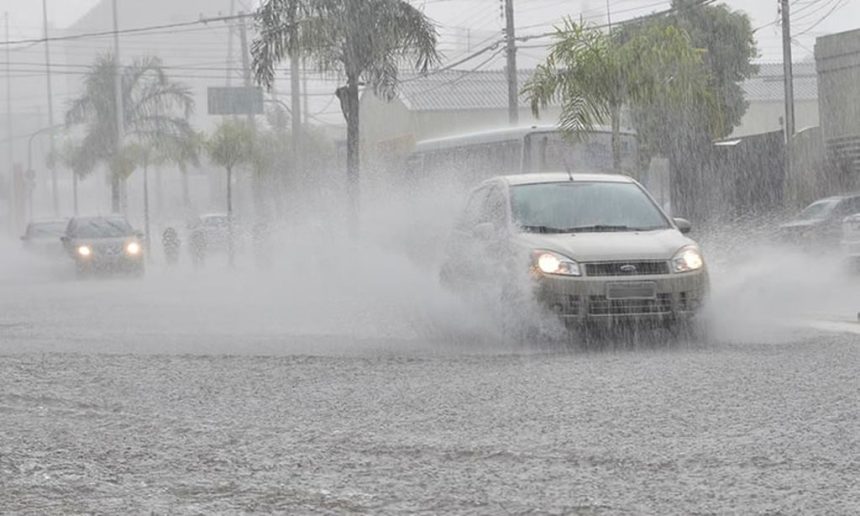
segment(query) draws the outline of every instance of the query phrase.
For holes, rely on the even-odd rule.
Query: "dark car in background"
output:
[[[35,221],[29,223],[24,234],[21,238],[24,249],[30,252],[48,256],[51,255],[62,255],[63,247],[61,240],[68,224],[68,220],[62,219],[55,220]]]
[[[794,219],[779,226],[778,235],[781,242],[800,246],[806,249],[824,251],[837,248],[842,238],[842,224],[844,219],[849,216],[860,212],[860,193],[854,193],[829,197],[814,202],[801,211]]]
[[[120,272],[142,275],[144,271],[143,246],[143,235],[134,229],[124,217],[116,215],[110,216],[74,217],[69,222],[62,240],[66,250],[75,262],[78,276],[97,273]]]

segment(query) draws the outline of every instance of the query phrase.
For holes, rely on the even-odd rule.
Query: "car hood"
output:
[[[122,237],[100,238],[72,238],[71,241],[76,245],[89,245],[98,247],[103,246],[108,246],[121,245],[128,241],[135,240],[135,236],[124,236]]]
[[[517,237],[519,244],[532,249],[545,249],[558,252],[580,262],[631,260],[670,260],[682,247],[696,243],[675,229],[652,231],[632,232],[549,234],[520,233]]]
[[[784,230],[803,229],[811,228],[822,225],[825,221],[825,219],[810,219],[808,220],[796,220],[787,222],[780,225],[779,228]]]

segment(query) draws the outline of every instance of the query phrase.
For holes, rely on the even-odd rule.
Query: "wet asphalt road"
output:
[[[609,343],[607,350],[569,351],[530,345],[504,346],[464,323],[462,308],[428,295],[417,305],[411,300],[423,284],[404,275],[370,297],[322,294],[292,302],[297,278],[271,289],[249,280],[183,282],[165,275],[138,282],[119,280],[78,283],[61,276],[38,280],[7,274],[0,293],[0,513],[127,513],[620,514],[860,514],[860,336],[814,330],[765,328],[708,343]],[[335,316],[318,319],[323,307]]]
[[[413,354],[369,353],[364,356],[229,356],[77,354],[21,354],[0,356],[0,509],[6,513],[264,513],[663,514],[857,514],[860,510],[860,379],[860,345],[848,336],[811,335],[792,343],[567,353],[487,354]]]

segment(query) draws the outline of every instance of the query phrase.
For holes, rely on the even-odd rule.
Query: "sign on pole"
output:
[[[250,115],[263,114],[264,110],[263,105],[263,92],[261,88],[257,87],[209,87],[207,90],[208,115]]]

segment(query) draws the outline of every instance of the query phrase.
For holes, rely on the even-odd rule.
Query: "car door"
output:
[[[834,208],[833,212],[825,224],[824,233],[824,239],[827,244],[834,244],[840,241],[842,236],[842,224],[845,218],[855,214],[860,213],[860,197],[849,197],[844,199]]]

